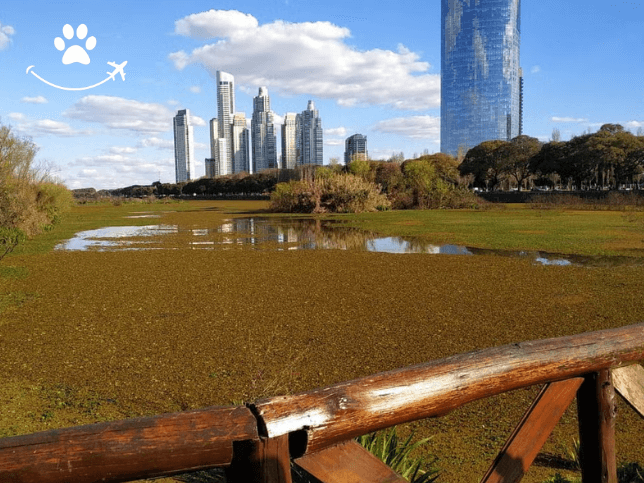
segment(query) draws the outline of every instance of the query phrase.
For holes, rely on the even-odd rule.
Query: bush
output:
[[[376,184],[351,174],[341,174],[329,169],[322,168],[317,170],[314,179],[309,179],[277,184],[275,191],[271,195],[271,210],[278,212],[317,213],[329,212],[344,213],[355,213],[390,209],[391,204],[385,195],[380,192],[380,188]]]
[[[0,259],[7,255],[20,243],[28,237],[36,235],[49,228],[59,220],[62,213],[70,207],[73,195],[63,186],[53,182],[32,166],[37,149],[34,143],[28,139],[20,139],[13,135],[9,127],[0,125]]]

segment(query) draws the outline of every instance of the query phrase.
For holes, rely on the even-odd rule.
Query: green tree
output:
[[[514,138],[508,143],[506,143],[498,148],[498,154],[501,160],[502,170],[510,176],[515,179],[519,191],[521,191],[525,181],[529,179],[532,174],[531,167],[531,160],[541,149],[542,143],[536,138],[525,135],[521,135]]]
[[[492,140],[483,142],[469,150],[458,168],[461,176],[466,176],[470,174],[474,176],[474,186],[484,186],[488,189],[496,189],[504,179],[505,175],[499,148],[508,143],[506,141],[498,140]]]

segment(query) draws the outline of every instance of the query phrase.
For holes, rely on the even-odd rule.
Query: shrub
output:
[[[17,245],[28,237],[38,234],[58,221],[62,212],[69,208],[73,196],[65,187],[49,180],[48,176],[33,167],[33,160],[37,151],[35,144],[30,139],[19,139],[12,133],[9,127],[0,125],[0,228],[0,260],[12,251]]]
[[[329,212],[346,213],[350,212],[355,213],[388,209],[391,205],[387,197],[380,192],[380,188],[376,184],[351,174],[340,174],[330,169],[320,168],[315,174],[315,178],[277,184],[275,191],[271,195],[271,210],[279,212],[317,213]]]

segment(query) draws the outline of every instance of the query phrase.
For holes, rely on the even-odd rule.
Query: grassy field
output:
[[[490,256],[458,256],[402,255],[334,250],[271,251],[236,245],[227,250],[189,250],[188,233],[167,237],[169,250],[102,252],[54,252],[51,247],[78,231],[111,225],[164,223],[189,228],[216,228],[224,219],[261,212],[267,206],[260,202],[188,202],[171,204],[78,206],[57,229],[25,244],[0,266],[0,437],[92,422],[254,400],[259,397],[292,393],[382,371],[485,347],[632,324],[643,320],[644,267],[638,264],[607,268],[540,266],[527,260]],[[633,256],[636,260],[644,254],[644,227],[642,213],[539,211],[512,206],[485,211],[394,212],[336,217],[348,223],[387,235],[421,236],[430,241],[503,249],[539,249],[552,252]],[[469,482],[480,478],[538,390],[532,388],[473,403],[442,418],[417,422],[401,430],[417,428],[419,437],[433,436],[428,449],[438,456],[444,482]],[[621,402],[617,435],[618,461],[644,461],[644,422]],[[569,409],[543,451],[565,458],[576,431],[576,415]],[[538,482],[560,470],[536,466],[523,481]],[[161,218],[124,218],[143,211],[157,211]]]

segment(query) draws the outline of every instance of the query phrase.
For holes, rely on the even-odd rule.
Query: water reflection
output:
[[[116,226],[84,231],[75,234],[74,238],[61,243],[55,246],[54,250],[78,250],[82,251],[92,249],[106,250],[115,249],[124,249],[131,248],[132,244],[147,243],[151,241],[132,240],[130,238],[149,237],[171,233],[175,233],[179,230],[177,226],[167,225],[149,225],[147,226]]]
[[[639,258],[623,257],[593,257],[555,254],[537,251],[510,251],[485,249],[449,244],[440,245],[429,243],[420,238],[383,237],[360,229],[347,227],[336,221],[305,218],[248,217],[231,219],[215,227],[185,228],[178,225],[161,225],[108,227],[79,233],[72,239],[58,245],[57,250],[90,250],[175,249],[188,248],[198,250],[246,249],[283,251],[288,250],[328,249],[396,253],[418,253],[436,255],[458,255],[463,256],[490,255],[528,259],[538,264],[561,266],[577,265],[592,266],[637,265],[642,263]]]

